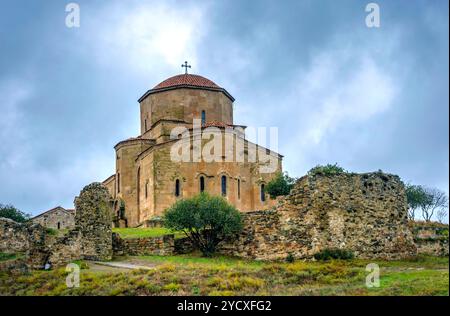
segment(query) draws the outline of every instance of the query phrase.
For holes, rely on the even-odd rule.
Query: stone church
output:
[[[103,182],[108,189],[115,202],[114,211],[115,225],[134,227],[144,225],[147,221],[159,216],[178,199],[190,197],[204,191],[212,195],[221,195],[242,212],[267,209],[273,206],[276,201],[269,198],[265,191],[265,186],[277,172],[282,170],[282,156],[245,139],[245,126],[233,124],[233,97],[229,92],[212,81],[199,75],[189,74],[185,63],[186,73],[166,79],[143,94],[138,101],[140,105],[140,135],[119,142],[115,145],[116,163],[115,173]],[[226,138],[225,132],[232,131],[232,152],[240,151],[244,159],[227,159],[208,161],[204,159],[192,159],[188,161],[176,161],[171,155],[171,151],[176,143],[182,141],[188,145],[189,157],[194,157],[193,149],[203,152],[209,141],[201,134],[207,129],[212,130]],[[252,151],[256,146],[258,157],[265,155],[275,161],[276,166],[273,170],[262,172],[261,166],[268,162],[256,158]],[[214,148],[214,152],[220,150],[220,158],[224,158],[230,148],[225,145],[220,148]],[[176,130],[184,132],[189,137],[173,136]],[[200,135],[200,142],[195,146],[196,133]],[[237,147],[240,140],[243,145],[242,149]],[[195,129],[195,122],[199,122],[199,129]]]

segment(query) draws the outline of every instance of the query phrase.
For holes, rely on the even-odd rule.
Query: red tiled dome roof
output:
[[[139,102],[143,101],[148,95],[174,89],[182,88],[195,89],[201,89],[221,92],[225,94],[233,103],[235,99],[223,88],[218,85],[212,81],[206,78],[199,75],[189,74],[181,74],[169,78],[163,81],[157,85],[153,88],[147,91],[138,101]]]
[[[218,85],[212,81],[204,77],[198,75],[188,74],[177,75],[169,78],[156,85],[152,90],[170,88],[168,87],[186,86],[199,87],[210,88],[221,89]]]

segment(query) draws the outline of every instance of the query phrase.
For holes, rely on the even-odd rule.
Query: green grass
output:
[[[169,234],[174,234],[176,238],[180,238],[185,237],[184,233],[180,232],[174,232],[166,228],[160,227],[154,228],[113,228],[113,232],[115,232],[119,234],[121,238],[127,239],[130,238],[135,238],[154,237],[158,237]]]
[[[4,253],[0,252],[0,262],[3,261],[12,260],[17,258],[18,256],[18,254],[14,253]]]
[[[88,268],[81,270],[80,288],[68,288],[64,285],[67,273],[63,268],[51,271],[36,271],[28,275],[17,275],[0,272],[0,295],[235,295],[239,296],[250,295],[449,295],[449,283],[448,258],[422,257],[409,260],[395,261],[377,261],[380,267],[380,288],[368,288],[365,284],[367,273],[365,269],[370,260],[332,260],[324,262],[309,262],[297,261],[292,263],[251,261],[221,256],[205,259],[194,254],[179,256],[153,256],[131,257],[143,261],[147,261],[157,266],[152,270],[135,270],[127,272],[106,272],[92,271]]]
[[[168,256],[159,256],[155,255],[149,256],[138,256],[137,258],[145,260],[154,263],[160,263],[173,264],[185,266],[192,265],[211,268],[224,267],[246,266],[248,268],[262,267],[265,263],[261,261],[250,260],[246,260],[238,258],[223,256],[218,255],[211,258],[202,257],[199,253],[195,253],[191,254]]]

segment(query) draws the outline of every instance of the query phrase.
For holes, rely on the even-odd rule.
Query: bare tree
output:
[[[429,222],[433,216],[436,211],[444,210],[448,208],[448,198],[444,191],[434,188],[423,188],[426,194],[426,198],[423,199],[419,205],[422,212],[422,216],[425,221]]]
[[[443,224],[445,219],[448,219],[447,214],[447,210],[444,208],[442,208],[437,211],[436,216],[439,222]]]

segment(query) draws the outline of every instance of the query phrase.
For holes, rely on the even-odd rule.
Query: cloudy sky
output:
[[[139,110],[137,99],[147,90],[168,77],[182,72],[180,65],[185,59],[191,63],[193,73],[201,74],[226,88],[235,98],[235,123],[251,126],[277,126],[279,130],[279,152],[285,155],[284,167],[292,176],[300,176],[316,164],[337,163],[349,170],[359,172],[382,170],[400,175],[404,181],[436,187],[448,193],[449,153],[449,82],[448,1],[379,1],[381,24],[379,28],[368,28],[365,22],[367,1],[351,0],[259,1],[122,1],[78,0],[81,11],[79,28],[67,28],[65,7],[69,0],[0,0],[0,203],[10,203],[24,211],[36,214],[55,206],[73,207],[73,199],[85,184],[105,179],[114,172],[114,146],[118,141],[139,134]]]

